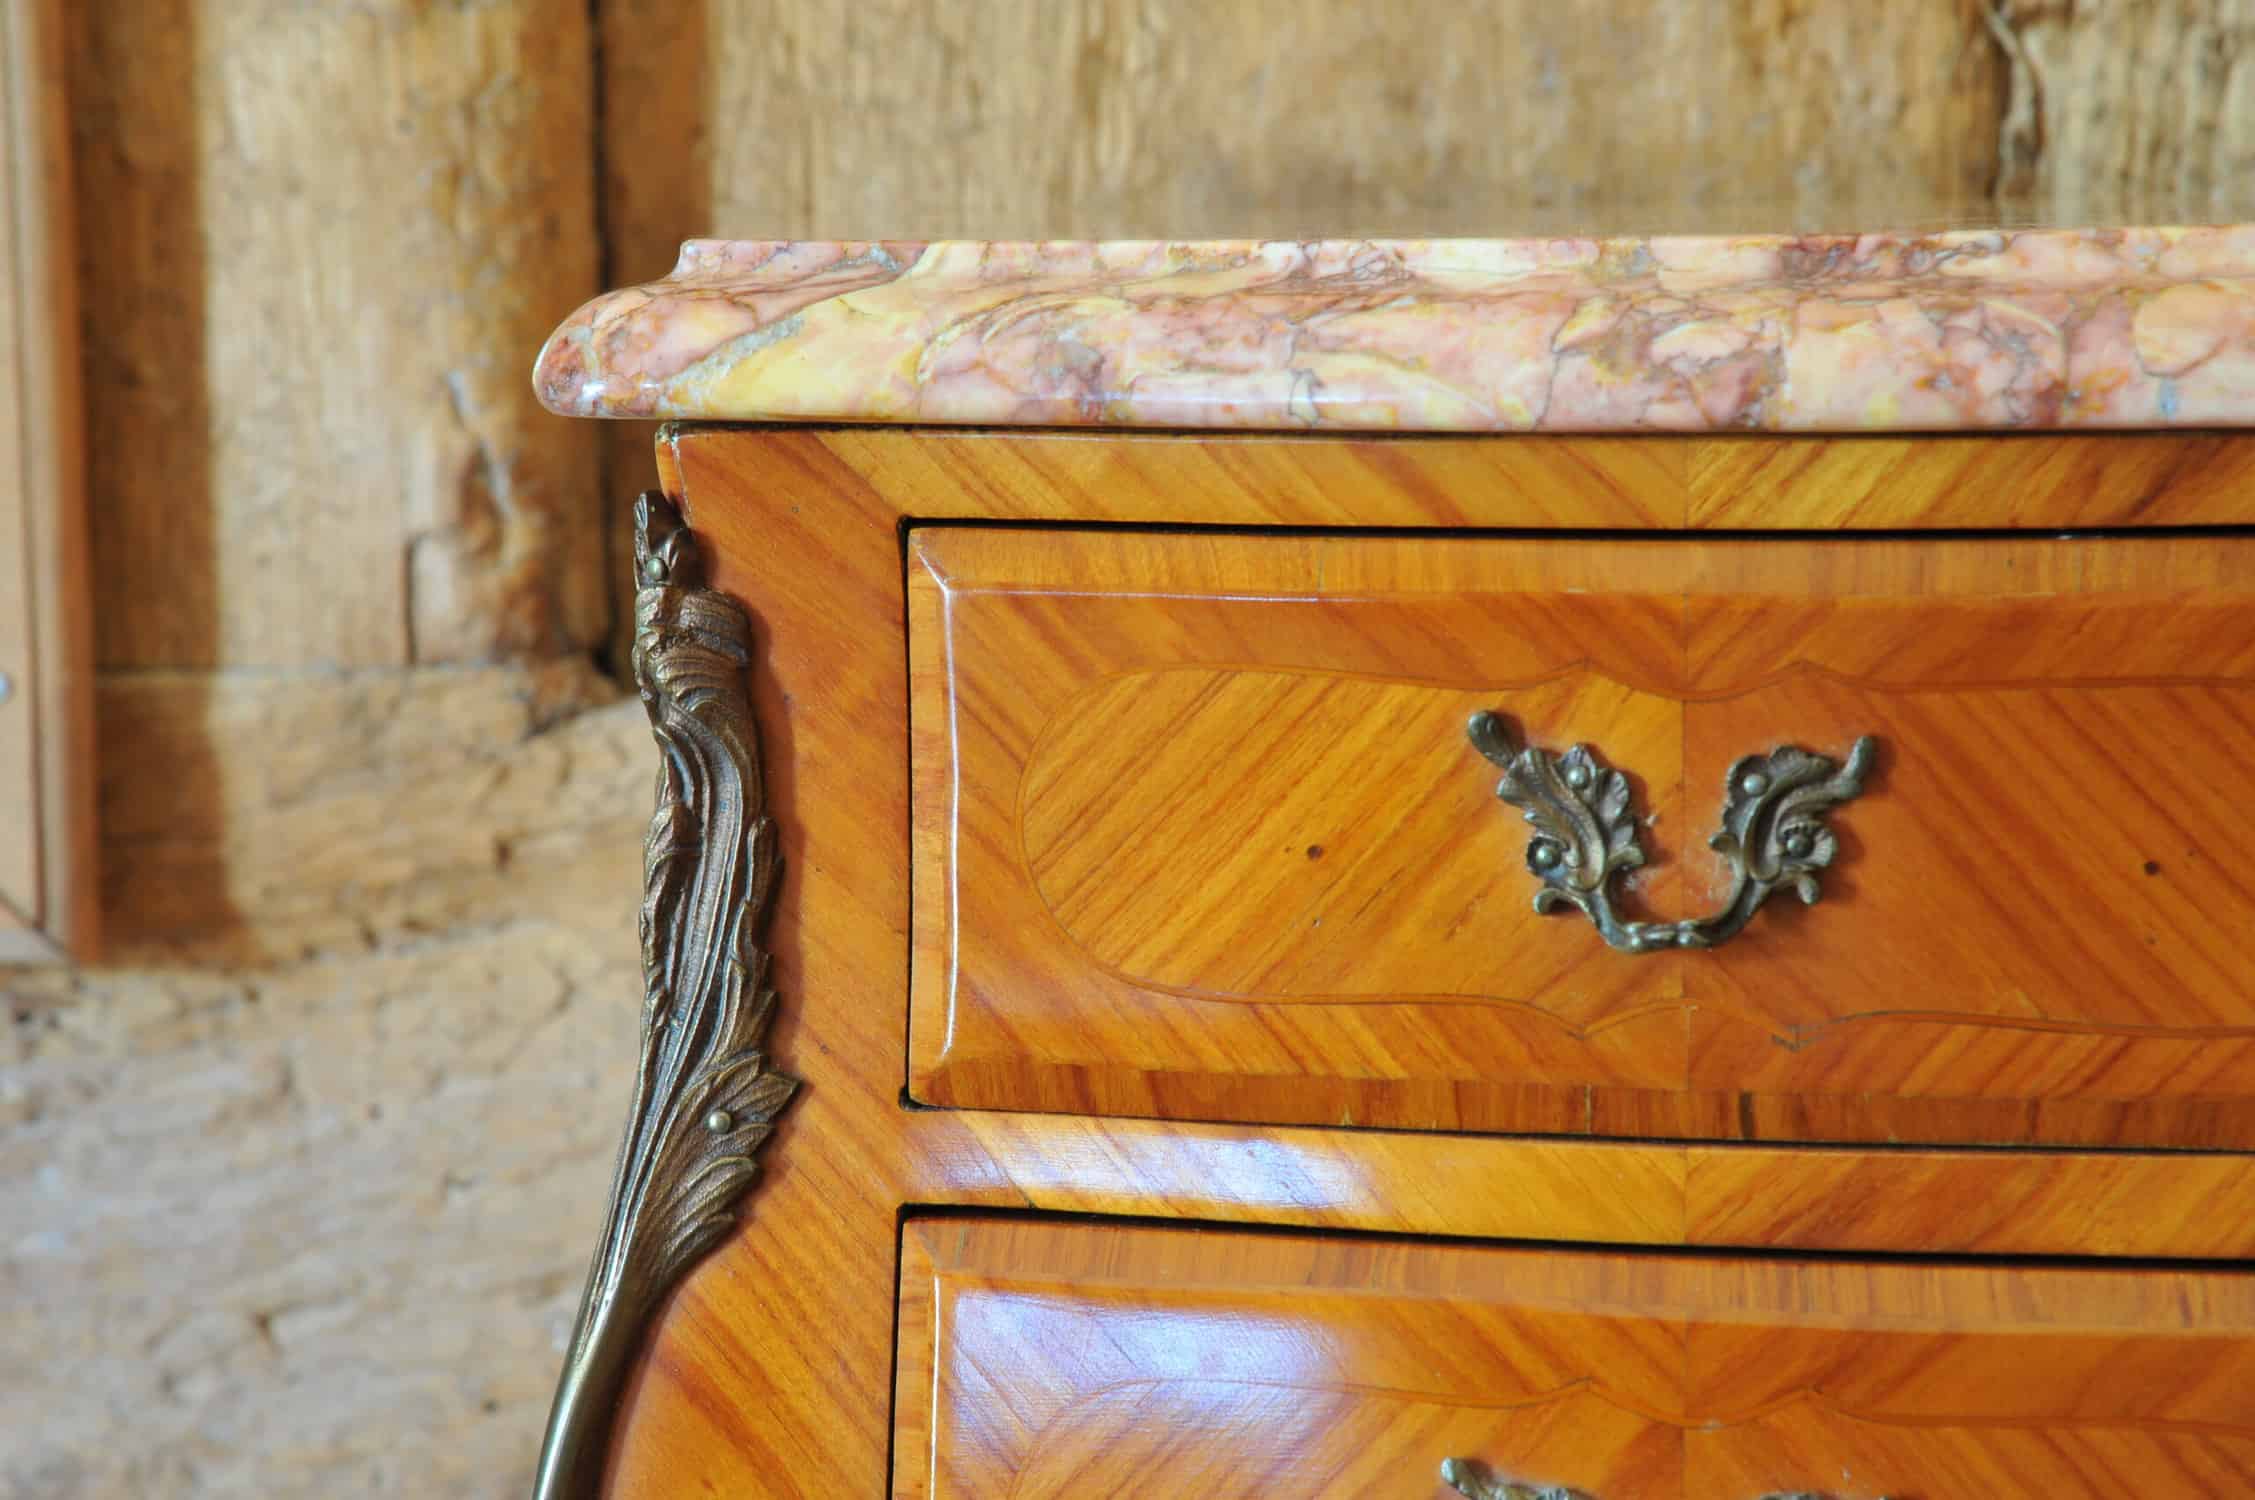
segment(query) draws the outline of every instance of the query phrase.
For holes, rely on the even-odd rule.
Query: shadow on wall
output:
[[[711,126],[716,61],[705,0],[616,0],[602,7],[596,120],[602,239],[601,283],[608,288],[656,279],[673,268],[682,239],[713,234],[769,232],[780,226],[720,225],[713,222]],[[632,421],[602,424],[602,450],[605,560],[613,629],[606,647],[606,667],[622,684],[631,681],[629,657],[633,624],[633,496],[657,484],[652,454],[659,423]]]

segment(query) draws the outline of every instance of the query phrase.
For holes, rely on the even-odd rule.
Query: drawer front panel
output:
[[[2063,1500],[2213,1496],[2255,1488],[2255,1278],[2239,1274],[1640,1256],[993,1219],[911,1220],[903,1235],[895,1500],[1138,1494],[1244,1497],[1443,1497],[1442,1460],[1467,1460],[1466,1474],[1566,1486],[1595,1500],[1751,1500],[1780,1491],[1953,1500],[2036,1494]]]
[[[2255,1146],[2255,802],[2255,545],[2237,538],[1904,542],[1681,542],[1143,534],[931,529],[914,534],[910,564],[917,914],[910,1089],[928,1103],[1286,1122],[1723,1137]],[[1708,845],[1740,758],[1792,743],[1841,761],[1860,734],[1879,744],[1861,793],[1828,816],[1838,850],[1813,907],[1780,890],[1726,943],[1687,951],[1618,953],[1578,914],[1534,911],[1528,828],[1464,733],[1481,709],[1551,753],[1584,742],[1626,776],[1628,827],[1647,858],[1609,887],[1641,921],[1707,914],[1730,900],[1730,868]]]

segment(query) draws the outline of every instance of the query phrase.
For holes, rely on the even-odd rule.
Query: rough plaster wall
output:
[[[595,432],[536,411],[526,372],[555,318],[597,286],[591,25],[586,0],[373,0],[345,7],[268,0],[123,0],[67,8],[83,247],[107,957],[87,970],[0,973],[0,1498],[522,1494],[595,1227],[640,994],[632,919],[651,764],[641,712],[592,663],[609,614]]]
[[[649,769],[642,714],[577,660],[548,666],[354,673],[287,685],[253,674],[133,676],[106,685],[103,713],[152,765],[229,750],[208,763],[184,827],[138,770],[105,778],[122,902],[144,893],[168,931],[135,934],[127,963],[18,977],[0,1103],[0,1496],[521,1495],[594,1228],[640,989],[630,919]]]
[[[523,373],[546,327],[596,284],[658,273],[683,233],[1448,230],[1692,222],[1751,196],[1792,220],[1870,217],[1874,185],[1918,215],[1980,213],[1995,193],[2066,212],[2161,194],[2216,195],[2255,175],[2255,1],[1746,0],[1729,4],[1205,4],[1184,0],[869,0],[545,0],[114,0],[72,9],[100,631],[107,960],[88,970],[0,972],[0,1497],[522,1495],[596,1222],[627,1082],[639,987],[632,923],[651,760],[639,709],[589,665],[624,567],[597,540],[649,472],[645,428],[611,441],[532,410]]]

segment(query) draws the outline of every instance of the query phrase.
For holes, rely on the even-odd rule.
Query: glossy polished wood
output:
[[[2243,935],[2255,931],[2255,832],[2238,751],[2255,729],[2255,540],[1589,541],[933,529],[913,533],[909,569],[919,895],[909,1084],[916,1099],[964,1107],[1442,1129],[1926,1142],[2255,1147],[2255,999],[2247,988]],[[1493,770],[1464,744],[1467,715],[1499,708],[1538,746],[1588,742],[1639,783],[1653,864],[1621,883],[1661,918],[1706,913],[1727,899],[1727,868],[1705,849],[1734,760],[1788,742],[1839,755],[1859,733],[1880,737],[1881,771],[1835,822],[1846,851],[1814,909],[1783,899],[1715,950],[1623,956],[1575,917],[1533,913],[1522,820],[1492,799]]]
[[[1435,1235],[1874,1252],[2255,1258],[2255,1157],[2125,1152],[1878,1151],[1584,1141],[904,1108],[905,1018],[911,930],[903,518],[1072,513],[1098,501],[1068,488],[1038,499],[1019,457],[954,433],[934,451],[903,435],[711,430],[674,430],[658,454],[666,485],[717,560],[715,583],[748,603],[759,648],[753,695],[787,867],[771,932],[786,1003],[770,1041],[780,1064],[806,1084],[769,1148],[741,1230],[687,1279],[658,1320],[614,1436],[609,1489],[615,1497],[877,1495],[888,1485],[899,1215],[929,1205]],[[1304,483],[1268,497],[1278,524],[1345,524],[1354,493],[1327,504]],[[1184,490],[1158,519],[1182,522],[1200,497]],[[1141,459],[1092,458],[1091,476]]]
[[[1750,1499],[1781,1490],[1945,1500],[2014,1495],[2076,1500],[2213,1496],[2255,1487],[2255,1274],[1640,1256],[971,1218],[911,1220],[903,1230],[895,1500],[1145,1493],[1233,1497],[1444,1496],[1436,1474],[1444,1456],[1475,1456],[1503,1474],[1612,1500]]]
[[[2140,527],[2244,524],[2255,519],[2255,449],[2229,433],[2138,434],[2096,441],[1990,436],[1853,438],[1806,444],[1734,436],[1703,441],[1687,462],[1686,527],[1716,530],[1756,529],[1847,530],[1966,528]]]
[[[876,505],[908,518],[1268,526],[1755,530],[2034,529],[2255,524],[2255,433],[1980,435],[1797,438],[1519,437],[1318,438],[1279,433],[1201,434],[791,426],[738,434],[763,446],[769,466],[825,478],[809,501],[826,510]],[[732,429],[684,426],[672,429],[697,440]]]

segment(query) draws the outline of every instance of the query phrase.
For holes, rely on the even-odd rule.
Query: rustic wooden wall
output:
[[[546,327],[598,284],[662,272],[683,234],[1430,232],[2028,213],[2145,215],[2255,181],[2255,0],[1751,0],[1731,4],[1017,0],[365,0],[118,0],[74,8],[71,75],[82,202],[109,954],[97,967],[0,973],[9,1023],[0,1099],[0,1495],[520,1495],[606,1182],[639,992],[632,922],[650,757],[638,710],[594,664],[615,619],[619,500],[647,478],[646,429],[611,440],[533,409],[525,371]]]
[[[651,764],[640,713],[594,665],[609,612],[596,432],[537,411],[526,379],[532,352],[558,316],[597,285],[594,53],[587,0],[307,5],[291,0],[121,0],[69,8],[90,432],[107,957],[83,970],[0,974],[10,1022],[0,1096],[0,1497],[522,1494],[595,1224],[640,991],[631,919]]]

